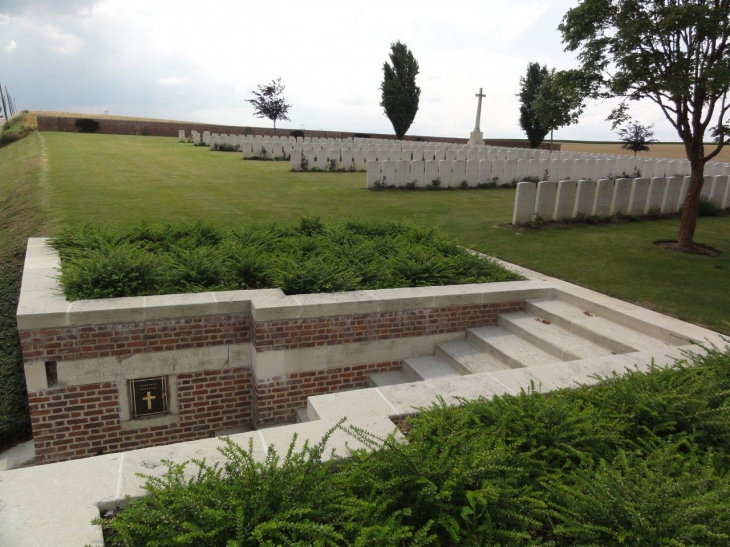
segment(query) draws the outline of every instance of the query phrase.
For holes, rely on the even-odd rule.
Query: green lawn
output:
[[[243,162],[238,153],[216,153],[168,138],[43,133],[48,149],[51,214],[55,223],[80,222],[127,223],[143,219],[160,222],[205,219],[224,225],[251,220],[275,219],[292,222],[304,213],[315,214],[328,221],[350,216],[409,221],[427,225],[436,225],[465,245],[518,264],[730,334],[730,217],[700,219],[696,240],[720,249],[724,254],[718,258],[677,254],[654,246],[653,240],[677,238],[678,220],[646,221],[632,224],[570,227],[521,232],[495,226],[511,221],[514,190],[488,190],[433,192],[370,192],[365,189],[365,173],[290,173],[287,162]]]

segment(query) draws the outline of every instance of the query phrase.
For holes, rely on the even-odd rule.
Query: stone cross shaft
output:
[[[485,96],[482,91],[484,91],[480,87],[479,93],[475,95],[478,99],[478,104],[474,132],[480,132],[480,124],[481,112],[482,100]]]

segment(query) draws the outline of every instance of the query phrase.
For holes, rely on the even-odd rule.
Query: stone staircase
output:
[[[574,361],[602,356],[668,348],[676,346],[648,334],[596,315],[564,301],[552,299],[526,301],[525,311],[500,314],[497,326],[468,328],[464,340],[437,344],[434,355],[404,359],[401,371],[372,374],[369,378],[370,387],[376,387],[455,376],[492,372],[507,369],[542,366],[562,361]]]

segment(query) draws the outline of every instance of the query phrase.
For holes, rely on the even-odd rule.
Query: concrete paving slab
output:
[[[19,468],[24,467],[33,463],[35,458],[34,442],[31,440],[19,444],[1,453],[0,454],[0,471],[6,471]]]

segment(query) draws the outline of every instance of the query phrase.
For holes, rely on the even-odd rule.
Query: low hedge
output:
[[[607,378],[594,387],[540,394],[532,391],[448,407],[442,402],[408,419],[408,442],[375,438],[355,428],[350,432],[373,449],[356,451],[352,458],[321,463],[326,439],[318,444],[278,455],[270,446],[264,462],[255,462],[251,449],[228,442],[222,452],[227,457],[221,466],[194,460],[197,472],[185,479],[185,464],[168,464],[164,477],[147,477],[147,496],[132,503],[112,519],[100,519],[109,546],[213,546],[334,545],[383,546],[404,545],[599,546],[727,546],[730,541],[730,348],[711,350],[706,357],[693,355],[671,367]]]
[[[355,221],[326,225],[317,217],[303,217],[297,225],[253,224],[224,230],[206,222],[156,226],[143,223],[128,227],[107,227],[90,224],[65,228],[52,237],[51,243],[59,252],[62,262],[60,282],[69,300],[224,290],[280,288],[287,294],[296,294],[516,280],[522,278],[491,260],[480,257],[462,248],[436,230],[391,222]]]

